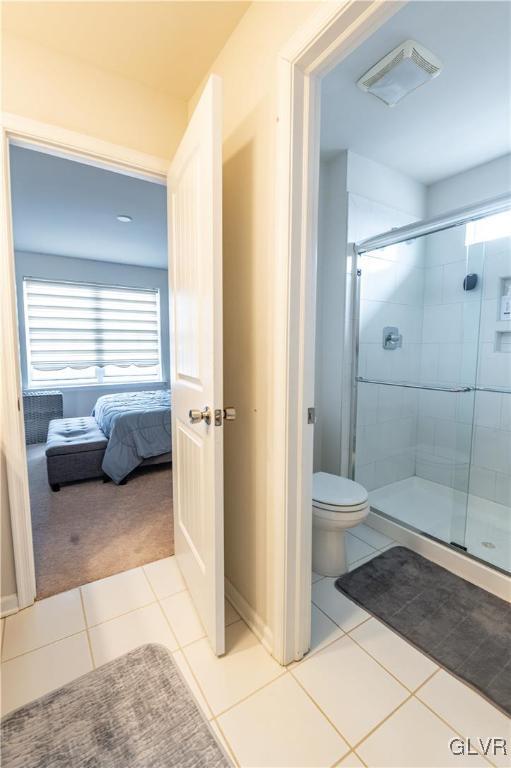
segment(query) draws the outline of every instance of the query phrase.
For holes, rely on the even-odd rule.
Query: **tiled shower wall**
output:
[[[416,381],[419,374],[422,318],[422,300],[424,287],[423,244],[420,240],[412,243],[389,247],[362,257],[360,263],[362,271],[360,312],[359,375],[374,379]],[[412,389],[360,383],[358,389],[358,406],[356,468],[356,479],[369,490],[415,475],[415,448],[417,436],[418,392]],[[411,222],[412,217],[350,195],[349,216],[351,234],[357,228],[357,221],[366,217],[379,220],[383,231]],[[383,350],[382,335],[384,326],[398,326],[403,338],[403,346],[395,351]]]
[[[465,227],[461,226],[424,237],[424,304],[422,330],[420,381],[425,384],[454,386],[475,384],[476,373],[484,246],[465,247]],[[458,393],[420,390],[419,405],[416,474],[420,477],[464,491],[468,489],[474,398],[474,392]],[[463,291],[463,279],[469,271],[479,274],[479,284],[471,291]]]

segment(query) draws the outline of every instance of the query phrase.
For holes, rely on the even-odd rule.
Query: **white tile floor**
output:
[[[488,762],[481,753],[470,757],[453,757],[448,748],[451,737],[510,737],[509,721],[496,709],[335,590],[333,580],[313,575],[312,648],[306,659],[283,668],[274,661],[230,605],[226,606],[227,655],[219,659],[212,655],[172,557],[47,599],[3,621],[2,672],[2,710],[3,714],[146,642],[159,642],[169,649],[198,703],[236,765],[259,768],[341,766],[442,767],[452,765],[511,765],[499,759]],[[394,543],[366,526],[358,526],[348,536],[348,554],[352,568]]]

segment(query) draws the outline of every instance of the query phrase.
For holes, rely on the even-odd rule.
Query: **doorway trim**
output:
[[[7,613],[30,606],[35,601],[36,585],[25,439],[17,315],[17,307],[9,157],[9,144],[14,144],[44,151],[48,153],[166,185],[166,176],[170,160],[146,154],[84,134],[10,113],[3,113],[1,127],[1,158],[3,173],[0,201],[0,212],[3,235],[0,256],[0,273],[4,276],[0,289],[0,309],[2,325],[0,369],[3,373],[1,413],[1,445],[5,457],[17,594],[17,606],[13,595],[9,597]]]
[[[273,532],[274,551],[272,592],[273,602],[273,652],[279,663],[286,664],[303,657],[310,645],[313,437],[312,425],[308,422],[308,408],[314,405],[314,356],[317,231],[320,150],[320,79],[359,46],[406,3],[402,2],[348,0],[323,8],[301,28],[281,52],[278,61],[277,143],[276,152],[276,253],[274,337],[274,376],[271,421],[275,428],[272,437],[272,488],[269,508],[275,510]]]

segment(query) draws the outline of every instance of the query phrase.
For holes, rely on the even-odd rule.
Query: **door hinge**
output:
[[[314,425],[316,423],[316,419],[315,408],[313,407],[309,407],[307,413],[307,423],[310,424]]]

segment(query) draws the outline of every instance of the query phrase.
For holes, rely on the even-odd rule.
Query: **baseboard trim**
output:
[[[269,627],[227,578],[225,578],[225,594],[226,598],[233,606],[269,653],[273,655],[273,635]]]
[[[7,595],[0,598],[0,618],[4,618],[4,617],[19,611],[18,597],[16,593]]]
[[[412,550],[470,582],[511,603],[511,590],[509,576],[469,557],[443,544],[409,529],[371,510],[367,519],[367,524],[376,530],[392,538]]]

